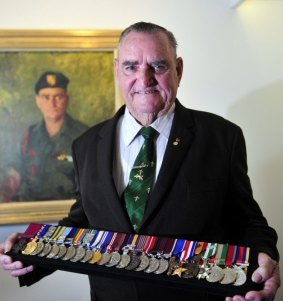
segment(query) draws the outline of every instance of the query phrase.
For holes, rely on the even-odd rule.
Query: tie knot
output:
[[[144,127],[142,128],[141,128],[139,132],[144,138],[145,139],[153,139],[157,132],[154,128],[150,127]]]

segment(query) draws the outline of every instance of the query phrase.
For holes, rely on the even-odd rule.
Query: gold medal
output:
[[[31,253],[35,251],[37,246],[36,239],[33,239],[32,241],[27,244],[25,248],[22,252],[22,254],[26,255],[30,255]]]
[[[42,240],[41,240],[37,242],[37,244],[36,249],[29,255],[37,255],[43,251],[45,245]]]
[[[88,262],[88,263],[92,264],[96,263],[101,259],[102,255],[100,251],[99,250],[95,250],[97,251],[93,252],[93,256],[92,257]]]

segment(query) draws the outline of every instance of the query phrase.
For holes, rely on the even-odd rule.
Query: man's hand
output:
[[[224,300],[229,301],[270,301],[274,300],[277,291],[281,284],[280,277],[279,267],[278,262],[274,261],[270,256],[264,253],[259,253],[258,258],[258,263],[259,267],[255,270],[252,276],[252,280],[256,283],[264,283],[263,290],[259,291],[251,291],[246,294],[245,297],[239,296],[237,295],[233,297],[228,297]]]
[[[24,267],[23,263],[19,261],[17,261],[13,262],[12,258],[9,256],[5,255],[6,252],[10,251],[15,242],[17,241],[18,237],[18,233],[12,233],[5,241],[5,242],[0,244],[0,263],[2,266],[4,270],[9,271],[12,276],[15,277],[21,276],[33,271],[33,266]]]

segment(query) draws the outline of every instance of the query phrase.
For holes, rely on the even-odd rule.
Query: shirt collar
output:
[[[120,134],[122,139],[124,142],[124,144],[128,146],[134,139],[142,127],[135,119],[130,113],[127,107],[126,107],[121,126],[121,130]],[[150,126],[154,128],[159,134],[159,135],[163,135],[166,139],[169,139],[169,137],[173,120],[175,108],[175,103],[173,103],[173,104],[165,115],[158,117]]]

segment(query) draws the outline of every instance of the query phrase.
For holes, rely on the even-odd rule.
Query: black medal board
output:
[[[120,279],[122,278],[130,280],[147,281],[168,287],[170,286],[184,290],[191,291],[205,291],[210,294],[225,296],[244,295],[249,291],[262,289],[262,284],[256,284],[251,281],[251,276],[257,265],[257,254],[250,253],[250,265],[248,268],[247,279],[246,283],[240,286],[235,286],[231,284],[211,283],[204,279],[197,279],[195,278],[185,279],[175,275],[175,276],[163,274],[146,273],[142,271],[136,271],[121,269],[93,264],[78,262],[65,261],[58,259],[47,258],[31,255],[26,255],[19,253],[9,252],[6,254],[10,256],[15,260],[21,260],[26,266],[31,264],[37,267],[79,273],[90,275],[93,274],[114,278],[118,277]]]

